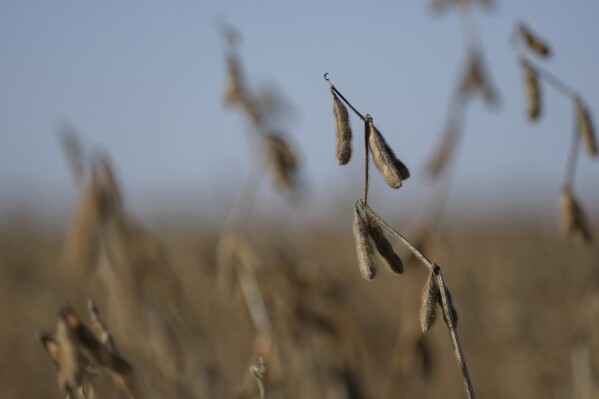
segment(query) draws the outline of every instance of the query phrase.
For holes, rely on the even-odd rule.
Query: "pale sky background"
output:
[[[76,193],[56,138],[56,126],[67,120],[80,132],[87,148],[99,147],[110,155],[121,179],[131,208],[155,210],[166,204],[200,213],[230,206],[232,195],[242,182],[248,167],[247,127],[237,111],[223,107],[222,93],[225,82],[223,50],[215,22],[224,17],[243,34],[240,52],[250,85],[273,82],[286,94],[298,115],[287,129],[300,148],[307,191],[299,214],[336,207],[330,202],[349,197],[341,210],[348,213],[361,192],[361,140],[355,140],[355,156],[349,166],[341,168],[335,162],[332,98],[322,77],[324,71],[360,111],[371,115],[399,157],[411,168],[413,176],[398,192],[385,187],[377,173],[373,175],[374,189],[372,200],[398,212],[413,212],[399,205],[421,201],[429,187],[422,168],[442,128],[450,95],[465,53],[460,20],[456,11],[439,16],[430,14],[427,1],[176,1],[1,1],[0,8],[0,212],[9,212],[17,202],[51,212],[66,212]],[[539,1],[500,1],[494,13],[478,9],[476,15],[486,62],[502,100],[499,108],[491,111],[477,99],[470,108],[448,212],[472,213],[475,217],[514,208],[521,214],[541,209],[555,210],[574,122],[571,103],[547,86],[543,87],[544,110],[540,123],[533,125],[526,121],[522,76],[509,40],[515,21],[523,20],[551,44],[554,56],[544,65],[583,95],[599,125],[599,4],[596,0],[574,1],[553,0]],[[596,216],[599,209],[599,162],[583,155],[575,188],[584,205]],[[264,185],[266,207],[282,202]],[[356,134],[362,127],[355,118]]]

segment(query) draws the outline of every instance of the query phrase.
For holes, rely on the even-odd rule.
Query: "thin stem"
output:
[[[373,219],[378,225],[384,228],[392,235],[404,244],[412,253],[418,259],[434,274],[438,284],[441,295],[442,306],[454,350],[455,357],[458,364],[467,395],[469,399],[475,399],[475,395],[457,331],[456,327],[453,322],[451,317],[450,304],[445,283],[442,275],[440,266],[432,262],[409,242],[409,241],[389,225],[375,212],[367,205],[358,201],[369,218]]]
[[[367,214],[369,218],[374,220],[378,224],[384,228],[392,235],[406,246],[412,253],[419,260],[432,272],[434,267],[434,263],[432,262],[414,246],[402,235],[385,222],[382,218],[367,205],[359,200],[358,202]]]
[[[365,121],[364,145],[364,168],[365,172],[364,181],[364,191],[362,199],[364,204],[367,204],[369,184],[369,139],[370,131],[368,121]],[[371,117],[369,120],[372,121]]]
[[[532,66],[535,70],[538,76],[542,79],[557,91],[563,95],[570,98],[574,99],[576,95],[575,91],[573,90],[564,82],[555,75],[536,63],[533,62],[529,59],[521,54],[520,53],[520,57],[522,61],[527,63]],[[517,52],[520,52],[519,47]]]
[[[560,79],[556,76],[547,70],[542,67],[535,65],[537,72],[548,84],[561,93],[567,97],[574,98],[575,92]]]
[[[463,134],[462,128],[466,110],[465,104],[460,96],[455,96],[453,101],[450,103],[449,114],[448,118],[450,127],[450,131],[457,135],[457,141],[454,145],[452,158],[447,165],[447,169],[445,174],[445,178],[436,195],[428,196],[431,200],[425,208],[426,222],[429,226],[436,226],[443,215],[456,172],[459,147]]]
[[[571,142],[570,151],[567,162],[565,180],[565,185],[571,187],[573,186],[578,160],[579,155],[581,146],[580,145],[580,135],[578,129],[575,128]]]
[[[466,45],[470,50],[475,51],[479,48],[478,39],[478,32],[475,19],[474,20],[473,11],[469,2],[464,2],[460,10],[460,13],[464,38]]]
[[[266,388],[264,382],[266,371],[266,366],[262,357],[259,357],[256,362],[256,363],[250,366],[250,372],[252,376],[255,380],[258,386],[259,392],[259,399],[266,399]]]
[[[452,319],[449,304],[450,304],[444,280],[442,275],[440,266],[435,264],[433,271],[438,284],[442,302],[443,311],[445,314],[448,328],[453,346],[454,352],[460,371],[468,398],[475,399],[475,395],[471,380],[466,363],[457,331]]]
[[[246,304],[253,323],[258,333],[268,336],[272,336],[272,324],[255,275],[250,266],[241,261],[242,264],[236,263],[235,268]]]
[[[260,183],[264,175],[262,171],[263,164],[260,160],[262,152],[257,149],[254,154],[249,172],[237,197],[233,206],[226,217],[223,231],[240,231],[245,224],[253,208],[260,187]]]
[[[324,78],[330,85],[330,89],[336,93],[352,110],[355,114],[365,121],[366,120],[364,116],[355,108],[353,106],[337,89],[328,78],[328,73],[325,73]]]

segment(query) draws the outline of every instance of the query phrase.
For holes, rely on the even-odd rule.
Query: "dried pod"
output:
[[[457,311],[453,305],[452,297],[450,291],[445,286],[445,295],[447,302],[447,306],[453,327],[455,328],[457,327],[458,317]],[[445,324],[449,327],[450,325],[446,314],[444,310],[443,312],[443,316]],[[440,300],[440,304],[443,309],[443,305],[442,300]]]
[[[466,68],[459,87],[459,93],[463,96],[479,91],[488,105],[494,105],[498,102],[498,97],[492,85],[487,77],[481,57],[479,54],[474,53],[469,56]]]
[[[525,61],[523,59],[521,63],[523,69],[524,79],[527,95],[527,116],[532,122],[539,119],[541,108],[540,85],[537,73],[531,65]]]
[[[279,187],[293,187],[295,184],[295,180],[297,169],[297,156],[295,151],[288,141],[280,135],[276,134],[268,134],[264,136],[266,145],[266,152],[269,165],[271,168],[275,185]]]
[[[90,314],[90,318],[92,323],[92,327],[96,336],[102,344],[105,347],[114,355],[121,357],[120,353],[118,350],[113,336],[100,316],[100,312],[94,300],[89,298],[88,303],[88,310]],[[120,373],[111,369],[112,373],[111,374],[116,384],[127,393],[127,397],[131,398],[135,398],[139,397],[137,393],[138,389],[137,383],[132,372]]]
[[[55,333],[55,342],[50,345],[55,345],[54,350],[57,356],[53,361],[57,364],[58,372],[58,380],[59,388],[70,395],[79,388],[83,384],[86,372],[89,362],[81,353],[66,320],[59,317]],[[42,339],[45,349],[50,341]]]
[[[579,96],[575,96],[576,118],[579,130],[589,154],[593,157],[597,156],[598,152],[598,148],[593,124],[590,114],[586,106],[583,101]]]
[[[360,213],[356,205],[354,208],[354,216],[353,231],[355,240],[357,256],[360,270],[363,278],[367,280],[373,279],[376,273],[376,268],[374,260],[374,254],[372,238],[369,233],[369,227],[367,222]]]
[[[84,178],[85,166],[83,150],[82,149],[76,134],[72,127],[67,125],[61,128],[60,136],[65,156],[77,184],[78,185],[82,184]]]
[[[529,29],[529,28],[522,24],[520,24],[519,28],[520,32],[530,50],[543,57],[547,57],[550,56],[550,51],[549,46]]]
[[[339,165],[344,165],[348,163],[351,157],[352,150],[351,146],[352,134],[348,111],[345,105],[340,100],[332,88],[330,89],[334,99],[333,110],[335,122],[336,134],[336,157]]]
[[[440,296],[438,287],[435,276],[431,271],[422,290],[422,302],[420,312],[420,322],[423,333],[426,333],[430,328],[435,320],[436,314],[436,307],[439,302],[440,304]]]
[[[73,210],[62,255],[61,263],[65,269],[65,273],[75,276],[84,271],[89,271],[96,263],[100,248],[97,225],[98,221],[104,219],[108,210],[108,204],[106,195],[106,191],[103,186],[101,177],[96,168],[94,168],[89,179],[81,189],[81,193]]]
[[[402,180],[406,180],[410,177],[410,173],[408,169],[401,161],[397,159],[394,153],[378,130],[374,127],[371,116],[366,115],[366,129],[369,143],[369,147],[372,153],[375,164],[383,176],[386,183],[391,187],[395,189],[399,188],[402,184]]]
[[[69,335],[80,349],[86,354],[88,358],[95,360],[98,364],[118,374],[122,375],[131,373],[133,370],[130,364],[121,357],[114,354],[96,338],[96,337],[80,320],[73,310],[69,306],[64,306],[59,311],[59,322],[64,324],[69,330]]]
[[[37,331],[37,338],[40,342],[46,351],[52,362],[58,370],[60,369],[61,359],[60,347],[54,336],[50,333],[45,331]]]
[[[372,220],[368,217],[369,232],[370,236],[381,259],[387,268],[392,272],[396,274],[401,274],[403,271],[403,263],[401,259],[394,251],[392,246],[385,236],[383,230]]]
[[[117,180],[110,162],[107,157],[101,156],[98,161],[100,169],[103,175],[104,181],[104,187],[107,204],[111,209],[117,209],[122,206],[123,198],[121,190],[119,184]]]
[[[226,58],[227,74],[227,83],[226,88],[224,94],[224,100],[226,104],[233,104],[237,103],[241,101],[243,97],[243,92],[241,76],[241,71],[239,63],[236,57],[232,54],[228,54]]]
[[[593,238],[588,219],[585,213],[579,203],[574,196],[569,187],[564,187],[561,193],[560,216],[561,226],[564,234],[569,237],[579,239],[588,244],[592,242]]]
[[[459,132],[450,126],[444,133],[434,155],[427,164],[427,171],[432,178],[437,178],[449,163],[454,153],[459,136]]]

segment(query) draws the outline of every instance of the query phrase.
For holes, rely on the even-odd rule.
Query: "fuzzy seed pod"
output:
[[[89,272],[96,263],[100,252],[100,243],[98,237],[97,223],[105,218],[108,213],[109,208],[105,190],[101,181],[101,177],[96,168],[94,168],[89,179],[82,188],[82,191],[73,210],[62,255],[61,262],[64,268],[64,273],[67,275],[79,276],[84,271]]]
[[[227,74],[227,85],[224,94],[224,102],[227,104],[234,104],[239,102],[243,99],[243,94],[242,81],[240,67],[239,63],[236,57],[232,54],[228,54],[226,58]]]
[[[457,311],[453,305],[452,297],[450,291],[445,286],[445,294],[447,302],[449,313],[453,327],[455,328],[457,327],[458,317]],[[450,325],[448,321],[447,316],[443,310],[443,316],[445,324],[449,327]],[[441,298],[439,302],[442,308],[443,308],[443,306]]]
[[[524,61],[522,61],[522,66],[524,75],[524,79],[527,95],[527,116],[532,121],[538,120],[541,110],[541,106],[540,87],[537,73],[531,65]]]
[[[288,141],[280,135],[276,134],[269,134],[264,136],[265,138],[267,158],[272,171],[275,185],[279,187],[293,187],[295,184],[295,177],[297,169],[297,156],[295,151]]]
[[[76,391],[83,383],[85,377],[86,369],[89,364],[88,360],[80,351],[72,332],[65,319],[59,318],[56,328],[54,345],[58,351],[58,355],[56,359],[52,359],[58,366],[58,378],[59,388],[65,392],[70,394],[72,391]],[[45,346],[50,341],[42,341]]]
[[[460,86],[459,92],[463,97],[471,93],[480,92],[487,104],[491,106],[496,104],[498,101],[498,97],[485,72],[484,66],[480,55],[475,53],[469,56],[468,61]]]
[[[99,164],[100,172],[102,172],[104,179],[104,188],[107,206],[113,210],[118,209],[122,206],[123,198],[119,184],[109,160],[105,157],[100,157]]]
[[[531,50],[540,56],[545,57],[550,57],[550,51],[549,46],[536,35],[527,27],[521,24],[519,27],[520,32],[530,50]]]
[[[336,134],[336,157],[339,165],[344,165],[348,163],[351,157],[352,150],[351,146],[352,134],[348,111],[345,105],[340,100],[331,87],[331,91],[334,101],[333,106],[333,110],[335,122]]]
[[[376,225],[372,220],[368,219],[369,231],[370,236],[379,255],[382,261],[387,268],[387,269],[396,274],[401,274],[403,271],[403,263],[401,259],[394,251],[392,246],[385,236],[383,231],[380,226]]]
[[[582,240],[585,244],[590,244],[593,239],[588,219],[585,213],[579,203],[574,196],[569,187],[564,187],[561,192],[560,215],[560,220],[563,233],[569,237]]]
[[[430,328],[435,320],[436,314],[436,307],[439,302],[440,304],[440,295],[434,274],[430,273],[422,291],[422,302],[420,312],[420,322],[423,333],[426,333]]]
[[[464,96],[477,89],[482,85],[482,72],[478,61],[478,57],[470,56],[460,84],[460,88],[459,92]]]
[[[84,178],[85,166],[83,151],[75,133],[71,127],[66,126],[62,128],[61,135],[61,139],[64,152],[70,168],[76,181],[77,185],[82,184]]]
[[[598,149],[593,123],[590,114],[582,99],[576,95],[575,100],[576,114],[576,118],[579,130],[584,142],[588,152],[592,157],[596,157],[598,153]]]
[[[363,218],[356,205],[354,208],[354,216],[353,231],[354,235],[359,266],[362,277],[367,280],[373,279],[376,273],[376,269],[373,254],[374,256],[373,243],[369,231],[367,221]]]
[[[407,167],[397,158],[380,133],[374,126],[371,118],[368,114],[365,122],[368,136],[369,146],[372,153],[375,164],[383,176],[386,183],[392,188],[396,189],[400,187],[403,181],[410,177],[410,173]]]
[[[73,310],[69,306],[64,306],[59,311],[59,323],[63,322],[70,331],[69,333],[73,340],[81,351],[90,359],[94,360],[98,364],[120,375],[130,374],[133,370],[130,364],[125,360],[119,356],[113,353],[97,339],[95,335],[83,324]]]

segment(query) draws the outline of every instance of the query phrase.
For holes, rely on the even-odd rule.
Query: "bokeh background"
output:
[[[457,10],[435,15],[426,2],[303,1],[299,2],[219,1],[71,2],[0,1],[0,341],[0,397],[59,397],[52,365],[34,339],[35,328],[54,326],[56,306],[68,301],[83,315],[87,296],[94,295],[103,310],[108,306],[91,274],[80,280],[58,273],[70,214],[78,194],[56,133],[67,127],[76,131],[86,153],[102,152],[110,157],[123,191],[128,214],[163,243],[192,314],[206,331],[230,388],[242,385],[255,348],[255,332],[240,293],[224,298],[216,289],[216,249],[220,230],[246,177],[252,159],[250,126],[240,113],[222,102],[226,79],[225,46],[218,27],[228,23],[241,34],[238,50],[251,89],[277,88],[290,105],[285,127],[301,158],[302,195],[291,201],[264,179],[248,228],[254,250],[268,265],[257,274],[274,316],[288,297],[288,288],[272,270],[291,268],[309,282],[299,294],[314,295],[314,309],[349,320],[352,333],[341,353],[347,354],[364,345],[364,363],[349,363],[363,396],[316,394],[298,397],[381,397],[393,366],[393,352],[399,360],[414,345],[398,341],[398,330],[417,327],[418,295],[426,274],[411,272],[421,266],[409,262],[405,278],[393,279],[384,271],[368,286],[357,272],[351,229],[353,203],[362,191],[361,140],[355,140],[355,159],[347,166],[337,167],[331,98],[324,72],[360,112],[371,114],[394,151],[411,168],[412,176],[397,192],[388,188],[376,172],[372,174],[371,205],[399,230],[408,232],[418,221],[433,187],[424,168],[444,127],[449,103],[466,56],[463,24]],[[599,3],[591,0],[554,1],[497,1],[493,10],[474,7],[474,19],[489,76],[500,97],[499,106],[489,109],[478,96],[470,104],[446,210],[426,254],[442,265],[460,315],[460,331],[476,389],[483,398],[561,398],[578,394],[587,374],[599,388],[598,246],[571,243],[558,234],[558,200],[575,121],[571,102],[546,85],[542,86],[543,112],[538,124],[527,121],[522,73],[510,40],[516,22],[524,21],[552,45],[553,56],[542,64],[582,95],[599,124],[599,56],[594,38],[599,37]],[[406,397],[465,397],[444,326],[439,321],[427,340],[433,372],[415,374],[393,391]],[[599,221],[599,163],[582,152],[574,189],[592,222]],[[153,368],[134,348],[137,337],[114,332],[140,375]],[[320,353],[319,345],[295,342],[293,352]],[[320,284],[335,286],[336,295],[321,300]],[[289,376],[303,382],[312,374]],[[359,119],[353,119],[356,134],[361,130]],[[295,323],[284,317],[276,323]]]

